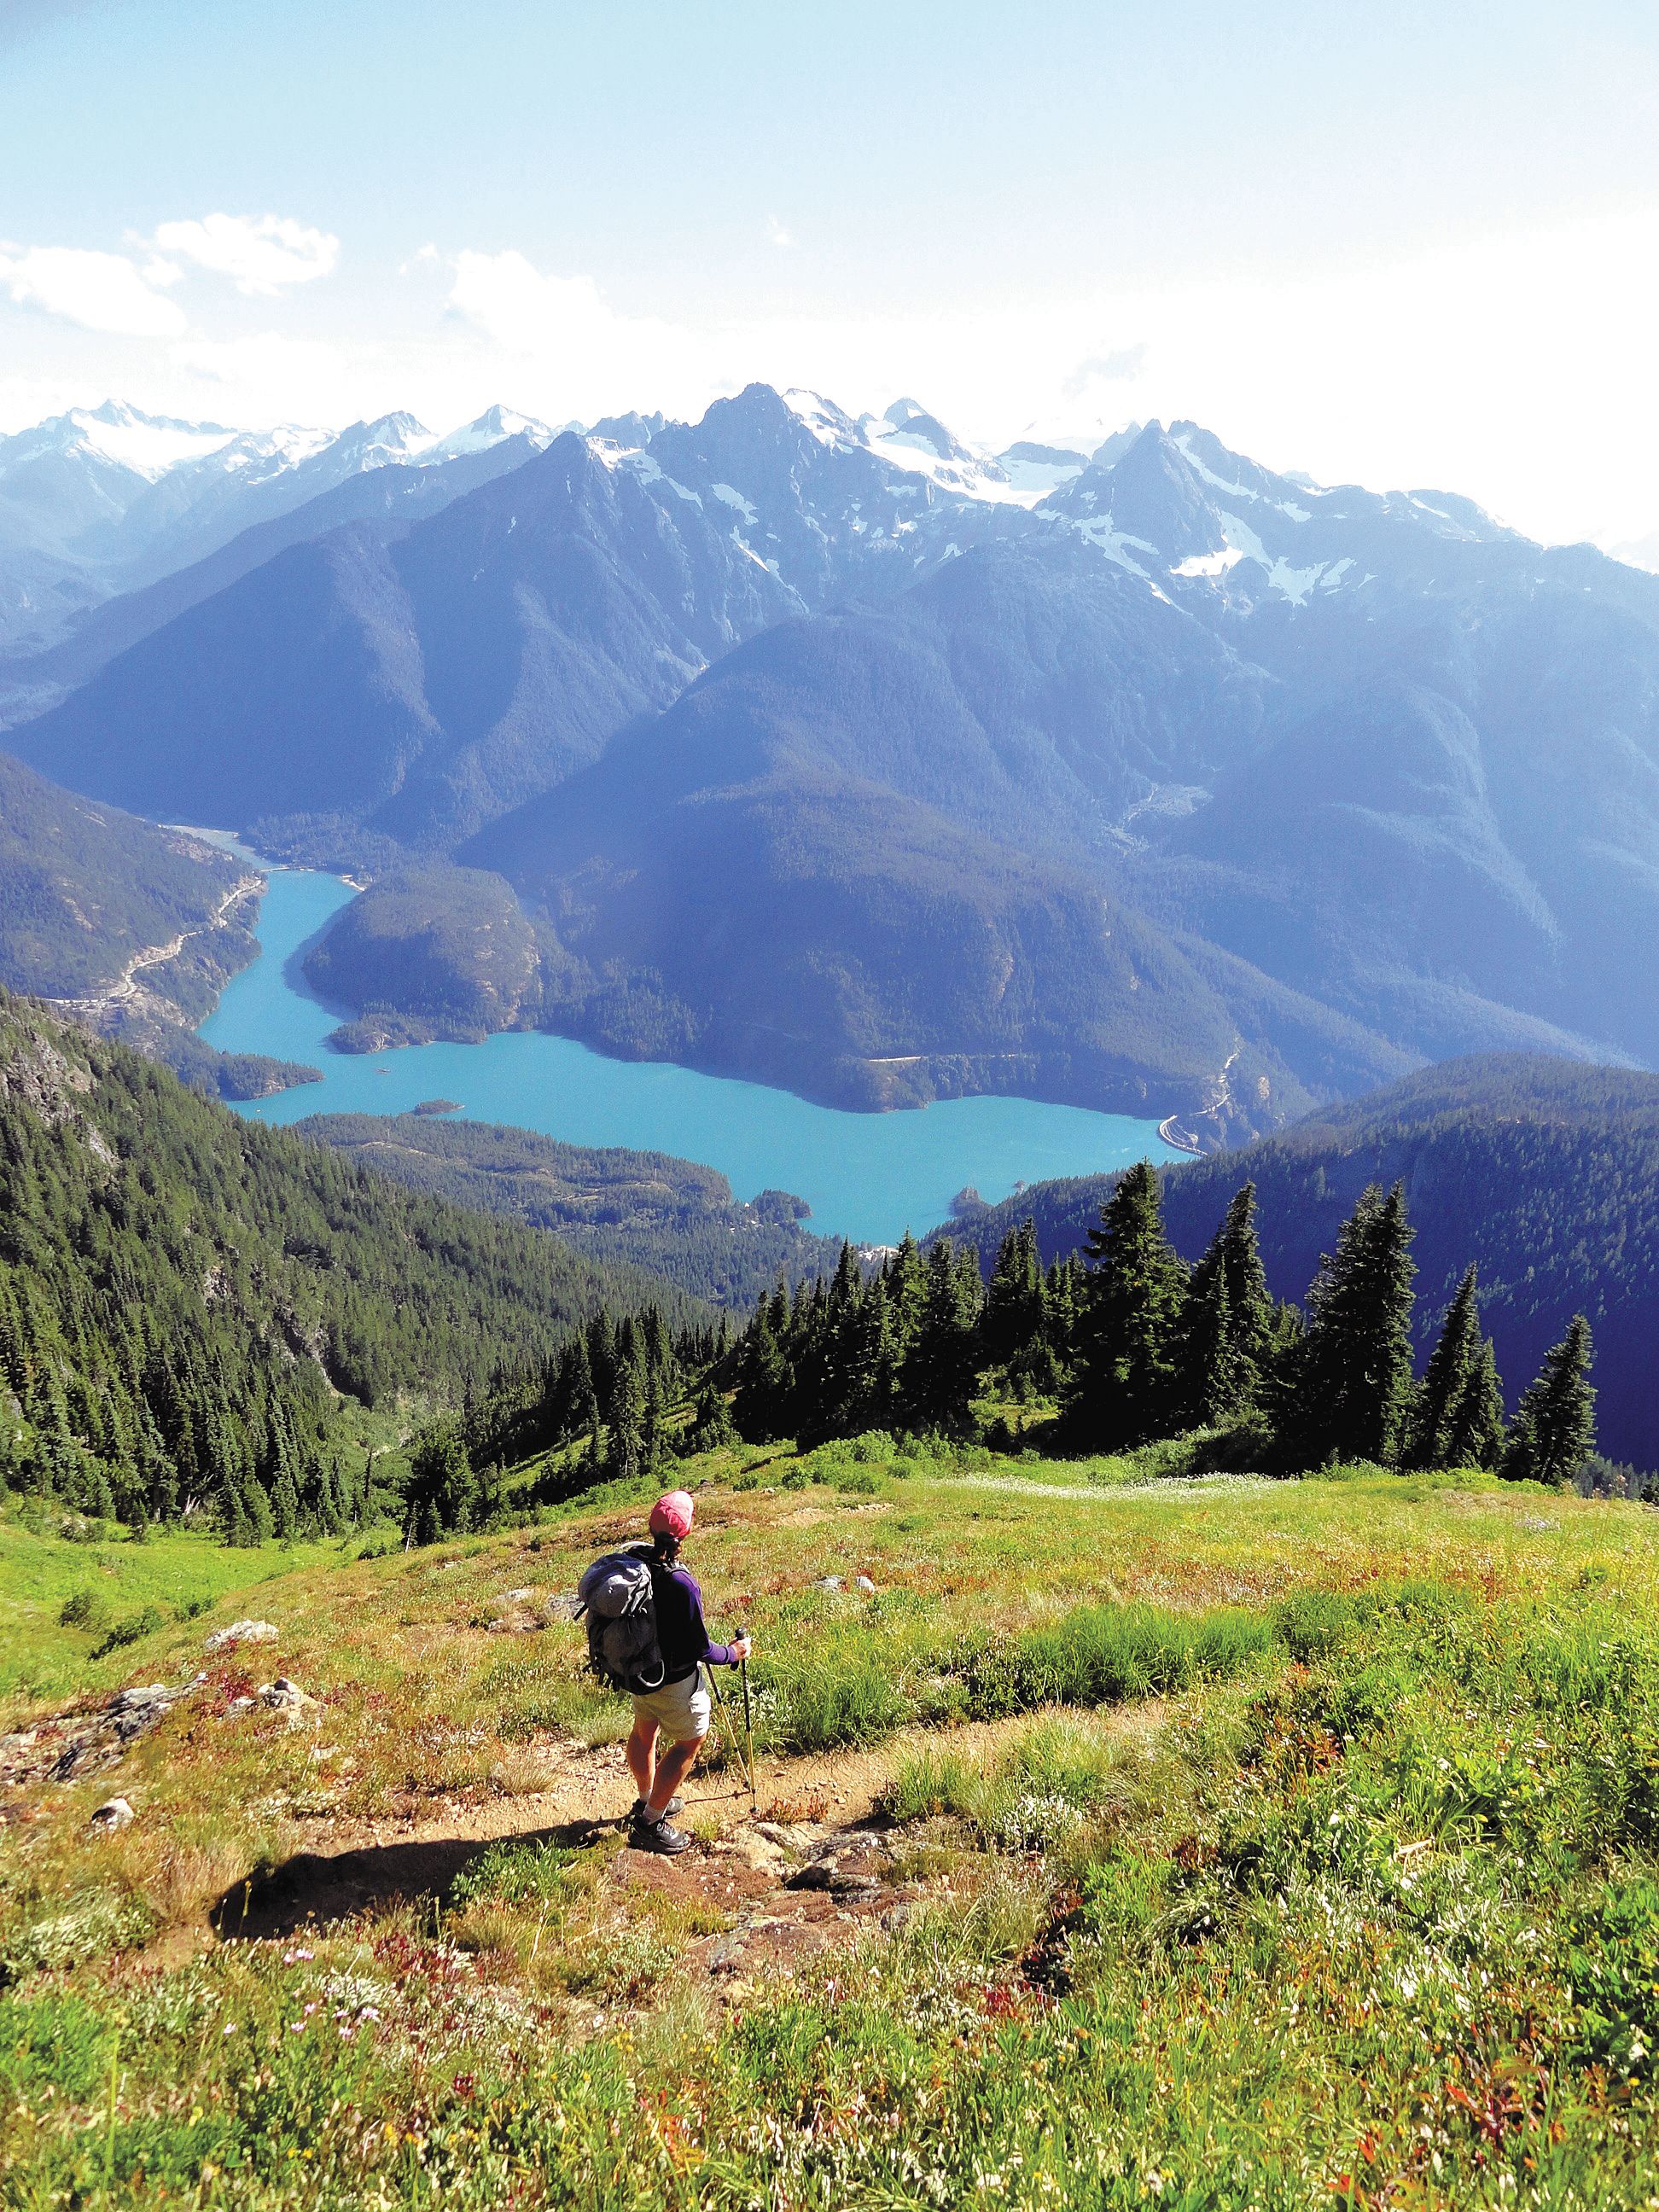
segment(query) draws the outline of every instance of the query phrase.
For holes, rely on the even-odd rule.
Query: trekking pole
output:
[[[758,1812],[757,1791],[755,1771],[752,1718],[746,1658],[738,1662],[743,1691],[747,1757],[751,1801],[751,1814],[757,1817]]]
[[[718,1671],[710,1666],[706,1671],[716,1702],[720,1709],[723,1730],[729,1729],[733,1749],[738,1755],[740,1772],[749,1781],[751,1801],[751,1814],[757,1811],[757,1802],[753,1784],[752,1766],[745,1764],[743,1745],[726,1698],[719,1686]]]
[[[741,1757],[735,1727],[732,1720],[726,1701],[720,1687],[717,1669],[710,1664],[704,1670],[717,1707],[720,1713],[723,1742],[729,1730],[733,1750],[738,1751],[741,1771]]]

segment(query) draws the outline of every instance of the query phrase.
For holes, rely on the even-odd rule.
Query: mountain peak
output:
[[[883,427],[890,439],[927,451],[941,460],[972,461],[977,459],[935,415],[908,398],[895,401],[881,419],[875,435],[881,436]]]
[[[238,434],[219,423],[193,423],[176,418],[151,416],[124,402],[107,398],[95,408],[74,408],[0,443],[13,449],[22,459],[52,453],[82,454],[153,483],[179,465],[223,448]]]
[[[400,410],[368,422],[359,422],[342,432],[334,447],[341,460],[354,460],[360,468],[376,467],[387,459],[415,459],[437,442],[433,434],[410,413]]]
[[[783,404],[820,443],[838,451],[865,447],[867,441],[859,424],[840,407],[817,392],[802,388],[791,388],[779,395]]]
[[[496,403],[477,417],[425,447],[413,448],[427,459],[441,460],[482,453],[515,437],[523,437],[538,449],[549,444],[556,434],[548,425]]]

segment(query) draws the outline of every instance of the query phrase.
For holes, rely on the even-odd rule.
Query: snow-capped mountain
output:
[[[339,431],[290,425],[252,431],[149,415],[117,401],[72,410],[0,440],[0,652],[21,657],[48,647],[90,608],[201,560],[242,532],[303,506],[352,475],[387,466],[426,467],[485,453],[519,437],[538,450],[553,435],[544,425],[500,406],[441,437],[406,413],[395,413]]]
[[[1522,544],[1516,534],[1460,495],[1425,490],[1376,494],[1354,486],[1328,488],[1275,474],[1232,453],[1194,422],[1177,422],[1167,430],[1152,422],[1123,447],[1111,441],[1092,461],[1038,503],[1036,516],[1076,532],[1103,556],[1164,595],[1196,605],[1220,599],[1237,611],[1262,599],[1304,605],[1313,597],[1373,586],[1391,593],[1419,586],[1446,572],[1451,548]]]
[[[433,441],[422,456],[428,460],[462,457],[486,451],[514,437],[524,437],[537,451],[544,448],[558,433],[540,421],[495,404],[471,422]]]
[[[319,831],[384,855],[386,840],[507,874],[550,932],[549,1014],[599,1041],[873,1103],[1016,1084],[1087,1103],[1203,1101],[1219,1127],[1255,1127],[1419,1056],[1506,1046],[1659,1060],[1647,954],[1659,916],[1659,581],[1586,548],[1534,545],[1454,494],[1319,484],[1263,468],[1188,421],[979,453],[914,398],[859,419],[823,395],[753,385],[687,423],[620,414],[558,436],[497,411],[441,440],[407,416],[356,425],[296,459],[224,436],[142,478],[82,433],[25,465],[67,467],[107,546],[143,527],[148,555],[240,525],[209,559],[93,614],[65,647],[126,623],[6,733],[11,750],[71,788],[158,816],[252,823],[302,855]]]

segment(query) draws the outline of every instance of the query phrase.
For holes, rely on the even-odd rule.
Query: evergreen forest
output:
[[[702,1313],[698,1303],[630,1269],[589,1260],[549,1236],[392,1185],[333,1152],[240,1120],[128,1048],[90,1041],[19,1000],[0,996],[0,1482],[82,1512],[138,1525],[181,1520],[216,1526],[231,1542],[343,1523],[369,1510],[367,1468],[343,1458],[334,1443],[343,1407],[389,1410],[408,1422],[486,1399],[505,1373],[537,1370],[570,1329],[601,1310],[624,1315],[656,1304],[681,1328]]]

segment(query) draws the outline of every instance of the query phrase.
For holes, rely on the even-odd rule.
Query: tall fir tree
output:
[[[1385,1199],[1376,1186],[1368,1187],[1338,1232],[1335,1250],[1322,1263],[1310,1294],[1308,1329],[1297,1356],[1282,1448],[1297,1464],[1319,1465],[1332,1458],[1396,1464],[1407,1442],[1414,1392],[1411,1335],[1414,1275],[1403,1189],[1397,1184]]]
[[[1066,1406],[1066,1433],[1086,1449],[1109,1449],[1134,1446],[1165,1432],[1175,1408],[1177,1340],[1188,1272],[1165,1237],[1161,1214],[1161,1187],[1156,1170],[1143,1161],[1121,1176],[1088,1242],[1088,1285],[1079,1333],[1081,1361]]]
[[[1465,1273],[1448,1311],[1418,1395],[1407,1457],[1408,1465],[1424,1469],[1468,1465],[1494,1466],[1502,1442],[1502,1398],[1498,1395],[1495,1362],[1480,1327],[1477,1272],[1473,1265]]]
[[[1507,1436],[1503,1392],[1492,1341],[1482,1336],[1476,1375],[1461,1405],[1449,1438],[1448,1449],[1451,1464],[1496,1470],[1502,1465]]]
[[[1215,1426],[1237,1419],[1249,1410],[1251,1370],[1237,1344],[1230,1297],[1227,1272],[1214,1246],[1194,1270],[1182,1313],[1174,1399],[1175,1419],[1181,1426]]]
[[[1575,1316],[1563,1339],[1547,1353],[1540,1373],[1522,1400],[1500,1472],[1508,1479],[1528,1479],[1563,1486],[1574,1480],[1595,1448],[1595,1391],[1588,1378],[1593,1356],[1591,1332],[1583,1315]]]
[[[732,1416],[742,1436],[752,1443],[768,1443],[786,1433],[788,1369],[773,1319],[773,1301],[762,1300],[738,1349],[738,1376]]]
[[[1226,1280],[1231,1346],[1240,1365],[1239,1384],[1243,1411],[1255,1410],[1272,1363],[1275,1344],[1276,1308],[1267,1284],[1255,1226],[1256,1191],[1254,1183],[1246,1182],[1231,1200],[1219,1232],[1220,1259]]]
[[[969,1266],[961,1265],[948,1237],[931,1246],[926,1263],[924,1288],[916,1331],[902,1364],[900,1399],[902,1419],[912,1429],[961,1437],[973,1427],[970,1403],[976,1378],[980,1281],[977,1263],[968,1255]]]

